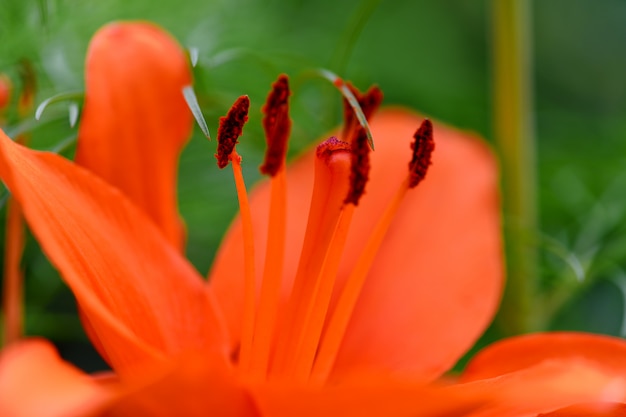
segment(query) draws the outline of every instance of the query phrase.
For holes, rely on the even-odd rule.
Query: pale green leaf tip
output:
[[[78,120],[79,112],[79,108],[77,103],[75,102],[70,102],[68,106],[68,114],[70,127],[72,127],[73,128],[76,124]]]
[[[37,107],[37,108],[35,112],[35,118],[37,121],[40,120],[41,117],[44,111],[52,99],[53,98],[49,98],[45,100]]]
[[[193,89],[193,86],[190,85],[183,87],[182,92],[186,102],[192,113],[201,130],[207,139],[211,140],[209,129],[207,124],[205,120],[198,102],[197,97]]]
[[[199,49],[196,47],[189,47],[188,49],[189,57],[192,67],[196,67],[197,64],[199,59]]]
[[[35,112],[35,120],[39,121],[44,112],[49,105],[59,102],[67,100],[71,100],[82,99],[83,95],[83,92],[67,92],[63,93],[60,93],[48,98],[41,103],[40,103]]]

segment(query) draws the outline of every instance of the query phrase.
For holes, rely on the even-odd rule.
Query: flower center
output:
[[[332,137],[318,146],[316,153],[314,183],[305,236],[291,293],[285,303],[281,298],[286,236],[287,198],[285,157],[291,125],[288,112],[289,87],[287,77],[282,74],[273,86],[263,110],[265,116],[263,122],[267,143],[267,154],[260,171],[270,175],[271,196],[264,268],[258,297],[256,292],[254,242],[251,213],[241,171],[241,160],[234,148],[246,120],[249,102],[246,96],[239,98],[226,117],[220,119],[217,160],[220,168],[232,161],[240,208],[244,239],[245,277],[244,311],[238,365],[240,372],[249,378],[258,380],[273,379],[289,380],[305,384],[323,384],[329,377],[365,280],[385,235],[407,191],[417,185],[425,177],[433,147],[431,123],[426,119],[414,136],[413,152],[406,178],[374,228],[342,288],[335,286],[353,214],[365,190],[370,168],[368,134],[357,121],[350,107],[346,104],[343,140]],[[382,94],[376,87],[362,94],[350,84],[339,80],[340,87],[351,91],[365,116],[369,118],[380,105]],[[337,299],[331,308],[331,298]]]

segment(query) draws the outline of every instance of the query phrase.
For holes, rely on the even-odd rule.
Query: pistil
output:
[[[306,232],[292,291],[287,303],[284,319],[278,336],[272,372],[276,375],[290,374],[294,368],[298,347],[301,341],[311,303],[315,301],[315,296],[319,287],[318,279],[336,228],[347,191],[351,156],[349,145],[333,137],[318,146],[315,161],[315,178]]]
[[[365,191],[365,186],[368,180],[370,167],[369,154],[371,150],[369,146],[366,133],[360,125],[353,138],[351,145],[350,177],[348,193],[344,199],[344,203],[318,278],[316,287],[302,323],[300,343],[297,345],[293,375],[297,381],[307,382],[309,378],[328,311],[329,306],[339,269],[341,258],[343,253],[354,211]]]

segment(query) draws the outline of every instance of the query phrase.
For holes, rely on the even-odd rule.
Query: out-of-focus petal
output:
[[[131,375],[116,381],[112,378],[100,382],[105,385],[119,383],[127,392],[112,405],[106,417],[170,417],[174,416],[189,417],[258,417],[254,403],[248,393],[236,378],[235,370],[206,352],[186,353],[177,358],[173,358],[159,366],[152,366],[148,368],[136,367]]]
[[[64,361],[60,358],[51,344],[38,338],[19,342],[7,348],[0,353],[0,415],[8,417],[82,417],[93,416],[105,407],[116,396],[115,392],[92,381],[90,377]]]
[[[622,402],[626,399],[626,377],[617,370],[599,367],[597,363],[581,358],[551,359],[529,367],[491,378],[474,380],[460,386],[488,392],[497,399],[497,403],[471,414],[472,417],[520,417],[548,413],[562,408],[581,403]]]
[[[162,353],[170,354],[189,349],[205,349],[219,352],[225,357],[228,347],[221,319],[215,305],[207,297],[203,280],[186,260],[180,256],[151,222],[117,190],[89,172],[56,155],[33,151],[14,143],[2,133],[0,137],[0,176],[23,208],[27,221],[47,255],[59,270],[75,295],[84,315],[88,318],[91,336],[110,363],[119,372],[138,361],[154,359]]]
[[[456,387],[415,385],[398,381],[381,379],[373,380],[366,379],[336,386],[312,387],[275,383],[266,384],[250,387],[262,416],[285,417],[295,416],[304,417],[335,416],[350,417],[377,417],[381,416],[396,417],[437,417],[465,415],[490,403],[492,397],[481,389],[476,391],[471,386],[460,389]]]
[[[432,379],[451,366],[474,342],[492,318],[499,300],[503,279],[502,253],[500,233],[497,168],[493,156],[480,140],[434,122],[435,149],[432,166],[425,179],[416,189],[409,192],[378,253],[349,326],[334,372],[335,379],[352,372],[391,372],[423,380]],[[335,298],[385,206],[407,175],[411,139],[423,119],[402,109],[382,110],[370,123],[377,149],[371,153],[372,170],[365,194],[355,213],[335,293]],[[313,153],[309,152],[289,167],[287,173],[288,188],[287,247],[284,274],[284,295],[288,295],[296,269],[306,224],[313,179]],[[221,301],[233,335],[239,334],[242,307],[243,265],[240,223],[236,221],[223,243],[210,276],[212,289]],[[253,191],[251,199],[255,229],[257,271],[262,271],[270,189],[265,182]]]
[[[607,403],[603,402],[601,403],[592,403],[578,404],[560,409],[555,411],[538,415],[538,417],[587,417],[591,416],[596,417],[622,417],[626,416],[626,404],[622,403]]]
[[[569,332],[550,332],[533,334],[509,338],[495,343],[478,353],[467,366],[461,378],[465,381],[470,381],[494,377],[530,367],[551,360],[585,360],[595,364],[599,368],[626,375],[626,340],[596,334]]]
[[[80,123],[76,161],[121,190],[155,222],[170,242],[178,249],[183,248],[184,232],[177,210],[176,183],[178,160],[181,149],[191,134],[192,118],[182,94],[183,87],[191,83],[191,75],[184,52],[174,39],[157,26],[146,22],[116,22],[104,26],[94,35],[89,48],[86,63],[86,88],[83,115]]]

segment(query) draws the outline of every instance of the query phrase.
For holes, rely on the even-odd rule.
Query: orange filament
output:
[[[339,267],[352,218],[356,206],[349,204],[343,208],[324,261],[317,283],[316,289],[305,315],[295,355],[296,359],[293,368],[294,378],[300,382],[306,382],[310,375],[323,327],[325,322]]]
[[[232,163],[233,171],[239,203],[242,226],[244,249],[245,284],[244,303],[244,311],[241,340],[239,355],[240,370],[244,371],[248,369],[250,365],[251,354],[253,342],[255,319],[255,272],[254,263],[255,259],[254,252],[254,242],[252,220],[251,212],[241,167],[241,158],[234,149],[229,157]]]
[[[376,225],[345,284],[335,308],[325,329],[313,367],[310,382],[320,385],[326,381],[333,366],[353,311],[370,268],[386,233],[409,187],[408,177],[402,184]]]
[[[17,202],[13,198],[9,198],[7,205],[7,220],[5,242],[4,277],[4,286],[3,290],[4,298],[4,344],[6,345],[18,341],[22,334],[22,291],[23,279],[20,264],[22,254],[24,246],[24,238],[23,217],[21,208]]]
[[[280,293],[282,285],[283,263],[285,249],[286,227],[286,193],[286,171],[284,166],[271,178],[271,195],[265,263],[254,335],[251,370],[251,374],[256,377],[265,378],[268,369],[270,356],[270,349],[273,338],[280,301]]]
[[[314,296],[318,277],[338,220],[342,203],[348,189],[348,182],[350,159],[349,145],[334,138],[332,138],[318,146],[315,164],[315,178],[306,232],[292,291],[287,304],[283,322],[278,333],[272,373],[277,374],[284,374],[288,366],[294,362],[296,349],[303,323],[306,318],[306,311]]]

